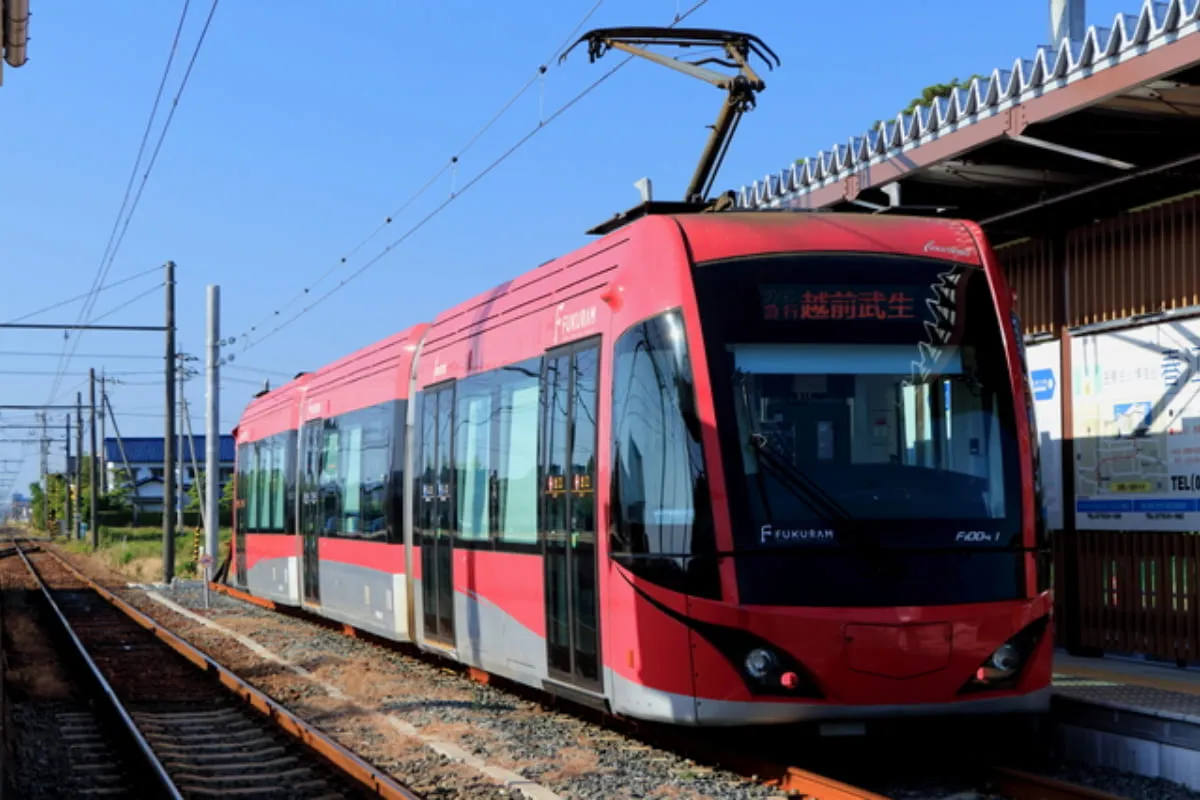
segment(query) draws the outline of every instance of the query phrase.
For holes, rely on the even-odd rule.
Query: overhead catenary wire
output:
[[[93,293],[89,291],[55,303],[37,310],[6,321],[5,324],[16,324],[56,309],[87,299]],[[97,293],[108,291],[154,273],[159,272],[162,268],[156,267],[143,271],[103,286],[98,289]],[[51,355],[61,355],[59,352]]]
[[[119,212],[115,226],[119,231],[115,239],[110,239],[112,247],[106,247],[105,255],[102,259],[93,286],[101,285],[112,266],[132,220],[161,150],[210,28],[219,0],[213,0],[183,76],[171,102],[171,106],[136,191],[128,205],[123,223]],[[177,47],[181,29],[185,21],[190,0],[185,0],[180,22],[173,41],[171,51],[147,126],[151,126],[162,97],[162,93]],[[70,354],[64,351],[57,368],[63,370],[69,363],[85,332],[71,338]],[[90,313],[95,303],[87,300],[77,320],[84,320]],[[145,148],[144,141],[134,165],[135,175]],[[57,391],[61,381],[55,380],[51,392],[52,397]],[[148,139],[148,132],[144,138]]]
[[[389,226],[405,211],[432,188],[447,172],[456,169],[461,159],[480,139],[491,128],[531,89],[543,78],[548,68],[572,43],[575,36],[606,0],[596,0],[567,36],[563,44],[556,48],[549,58],[542,62],[514,94],[437,170],[431,175],[429,179],[410,195],[371,232],[356,244],[312,282],[285,303],[242,332],[240,338],[246,338],[274,318],[280,316],[297,302],[302,299],[344,265]]]
[[[543,121],[539,123],[478,173],[460,189],[449,196],[376,255],[311,303],[260,337],[247,342],[240,351],[244,353],[275,335],[326,300],[377,263],[444,210],[560,116],[601,85],[636,57],[631,53],[561,106]],[[674,27],[707,3],[709,0],[699,0],[667,27]]]

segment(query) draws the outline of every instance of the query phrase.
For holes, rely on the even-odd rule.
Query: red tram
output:
[[[737,725],[916,714],[1037,712],[1048,708],[1052,650],[1048,547],[1036,485],[1037,453],[1022,345],[1008,287],[980,228],[945,219],[759,212],[646,216],[403,333],[254,399],[239,424],[234,581],[249,592],[426,648],[477,668],[630,717],[694,726]]]

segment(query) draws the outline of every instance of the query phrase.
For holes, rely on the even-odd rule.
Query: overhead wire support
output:
[[[747,33],[710,29],[680,29],[669,27],[621,27],[598,29],[586,33],[572,47],[587,41],[589,60],[593,63],[610,50],[615,49],[653,62],[707,82],[727,92],[727,97],[720,110],[693,176],[684,193],[684,203],[705,204],[742,115],[755,107],[757,93],[765,89],[766,84],[750,65],[750,55],[757,55],[770,71],[781,63],[777,55],[757,37]],[[722,48],[727,58],[706,57],[693,62],[671,57],[646,49],[651,46],[667,46],[685,48],[716,45]],[[728,75],[706,67],[709,62],[737,70],[736,74]],[[717,200],[723,208],[731,201],[730,197]],[[569,50],[560,56],[560,62],[566,60]]]

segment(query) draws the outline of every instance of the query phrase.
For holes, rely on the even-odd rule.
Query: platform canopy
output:
[[[877,213],[934,214],[973,219],[983,224],[996,244],[1078,225],[1197,189],[1200,174],[1200,0],[1146,0],[1138,13],[1117,15],[1110,27],[1088,27],[1005,68],[998,68],[933,103],[898,117],[739,190],[738,203],[741,208],[786,208]]]

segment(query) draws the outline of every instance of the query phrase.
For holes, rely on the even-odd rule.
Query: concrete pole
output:
[[[90,505],[89,516],[90,536],[93,550],[98,549],[99,545],[98,510],[99,485],[98,472],[98,461],[100,457],[97,445],[96,375],[93,367],[89,371],[90,387],[89,391],[90,401],[90,434],[91,456],[89,463],[89,483]]]
[[[207,290],[206,388],[206,424],[205,428],[206,458],[206,487],[205,498],[207,506],[205,546],[205,553],[211,560],[205,578],[211,580],[219,550],[219,505],[221,493],[220,474],[219,374],[220,341],[220,291],[218,285],[208,285]]]
[[[185,490],[185,475],[188,459],[184,444],[185,389],[184,384],[187,369],[186,362],[180,353],[180,360],[178,366],[178,384],[177,403],[179,418],[178,423],[176,460],[178,468],[176,499],[176,529],[181,531],[184,527],[184,509],[187,503],[187,494]]]
[[[164,428],[163,543],[163,581],[169,585],[174,576],[175,546],[175,424],[176,356],[175,333],[175,263],[169,260],[165,266],[165,369]]]
[[[77,392],[76,421],[76,462],[75,479],[76,491],[74,504],[75,508],[74,518],[75,526],[72,538],[80,539],[82,531],[82,494],[83,484],[82,480],[83,440],[83,432],[84,428],[83,415],[82,392]]]
[[[100,478],[101,494],[107,495],[109,490],[108,481],[106,419],[106,388],[107,382],[104,368],[102,366],[100,381],[100,389],[101,397],[98,410],[100,425],[100,444],[103,454],[100,470]]]
[[[43,411],[40,415],[42,430],[42,435],[40,443],[40,481],[43,494],[42,515],[42,528],[49,536],[48,512],[49,504],[48,465],[48,453],[49,443],[47,431],[47,420],[46,415]]]
[[[65,535],[70,539],[74,539],[73,526],[71,489],[71,455],[72,451],[71,442],[71,418],[68,412],[65,421],[65,433],[66,465],[63,476],[65,493],[64,498]]]

